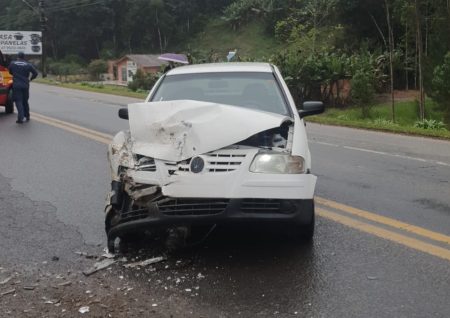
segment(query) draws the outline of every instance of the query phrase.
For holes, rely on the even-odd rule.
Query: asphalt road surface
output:
[[[317,227],[314,242],[309,245],[292,244],[271,231],[251,228],[218,228],[202,243],[169,255],[155,241],[133,246],[117,258],[113,265],[90,276],[81,273],[98,261],[108,259],[101,256],[106,245],[103,224],[104,199],[109,188],[109,173],[106,158],[106,143],[114,133],[127,127],[127,122],[117,117],[117,108],[138,100],[34,84],[31,93],[32,121],[17,126],[15,116],[0,114],[0,317],[239,317],[450,317],[450,143],[446,141],[311,124],[307,125],[313,161],[313,173],[319,177],[316,192]],[[124,268],[125,264],[160,255],[168,256],[164,261],[145,267]]]

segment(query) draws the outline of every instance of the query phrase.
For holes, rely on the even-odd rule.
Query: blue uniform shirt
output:
[[[35,78],[36,78],[38,74],[36,70],[33,65],[24,60],[18,59],[20,60],[13,61],[9,66],[9,71],[13,77],[13,88],[29,88],[29,82]],[[32,75],[30,79],[30,74]]]

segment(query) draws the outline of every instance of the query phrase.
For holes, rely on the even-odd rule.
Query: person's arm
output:
[[[9,65],[8,69],[10,74],[13,75],[14,75],[14,64],[12,61]]]
[[[38,73],[34,67],[34,66],[30,64],[30,71],[32,74],[31,79],[30,77],[30,81],[34,80],[37,77]]]

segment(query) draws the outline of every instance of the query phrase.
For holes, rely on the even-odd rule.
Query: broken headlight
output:
[[[154,158],[142,156],[140,155],[136,155],[135,159],[136,161],[136,170],[141,171],[156,171],[156,166]]]
[[[250,167],[250,172],[260,173],[277,174],[301,174],[305,172],[305,162],[303,157],[299,156],[293,156],[288,154],[272,153],[262,153],[256,155]]]

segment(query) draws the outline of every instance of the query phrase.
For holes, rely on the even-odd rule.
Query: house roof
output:
[[[168,62],[161,60],[158,59],[159,55],[145,54],[128,54],[116,61],[116,65],[117,64],[127,59],[131,60],[141,67],[154,67],[164,65]]]

